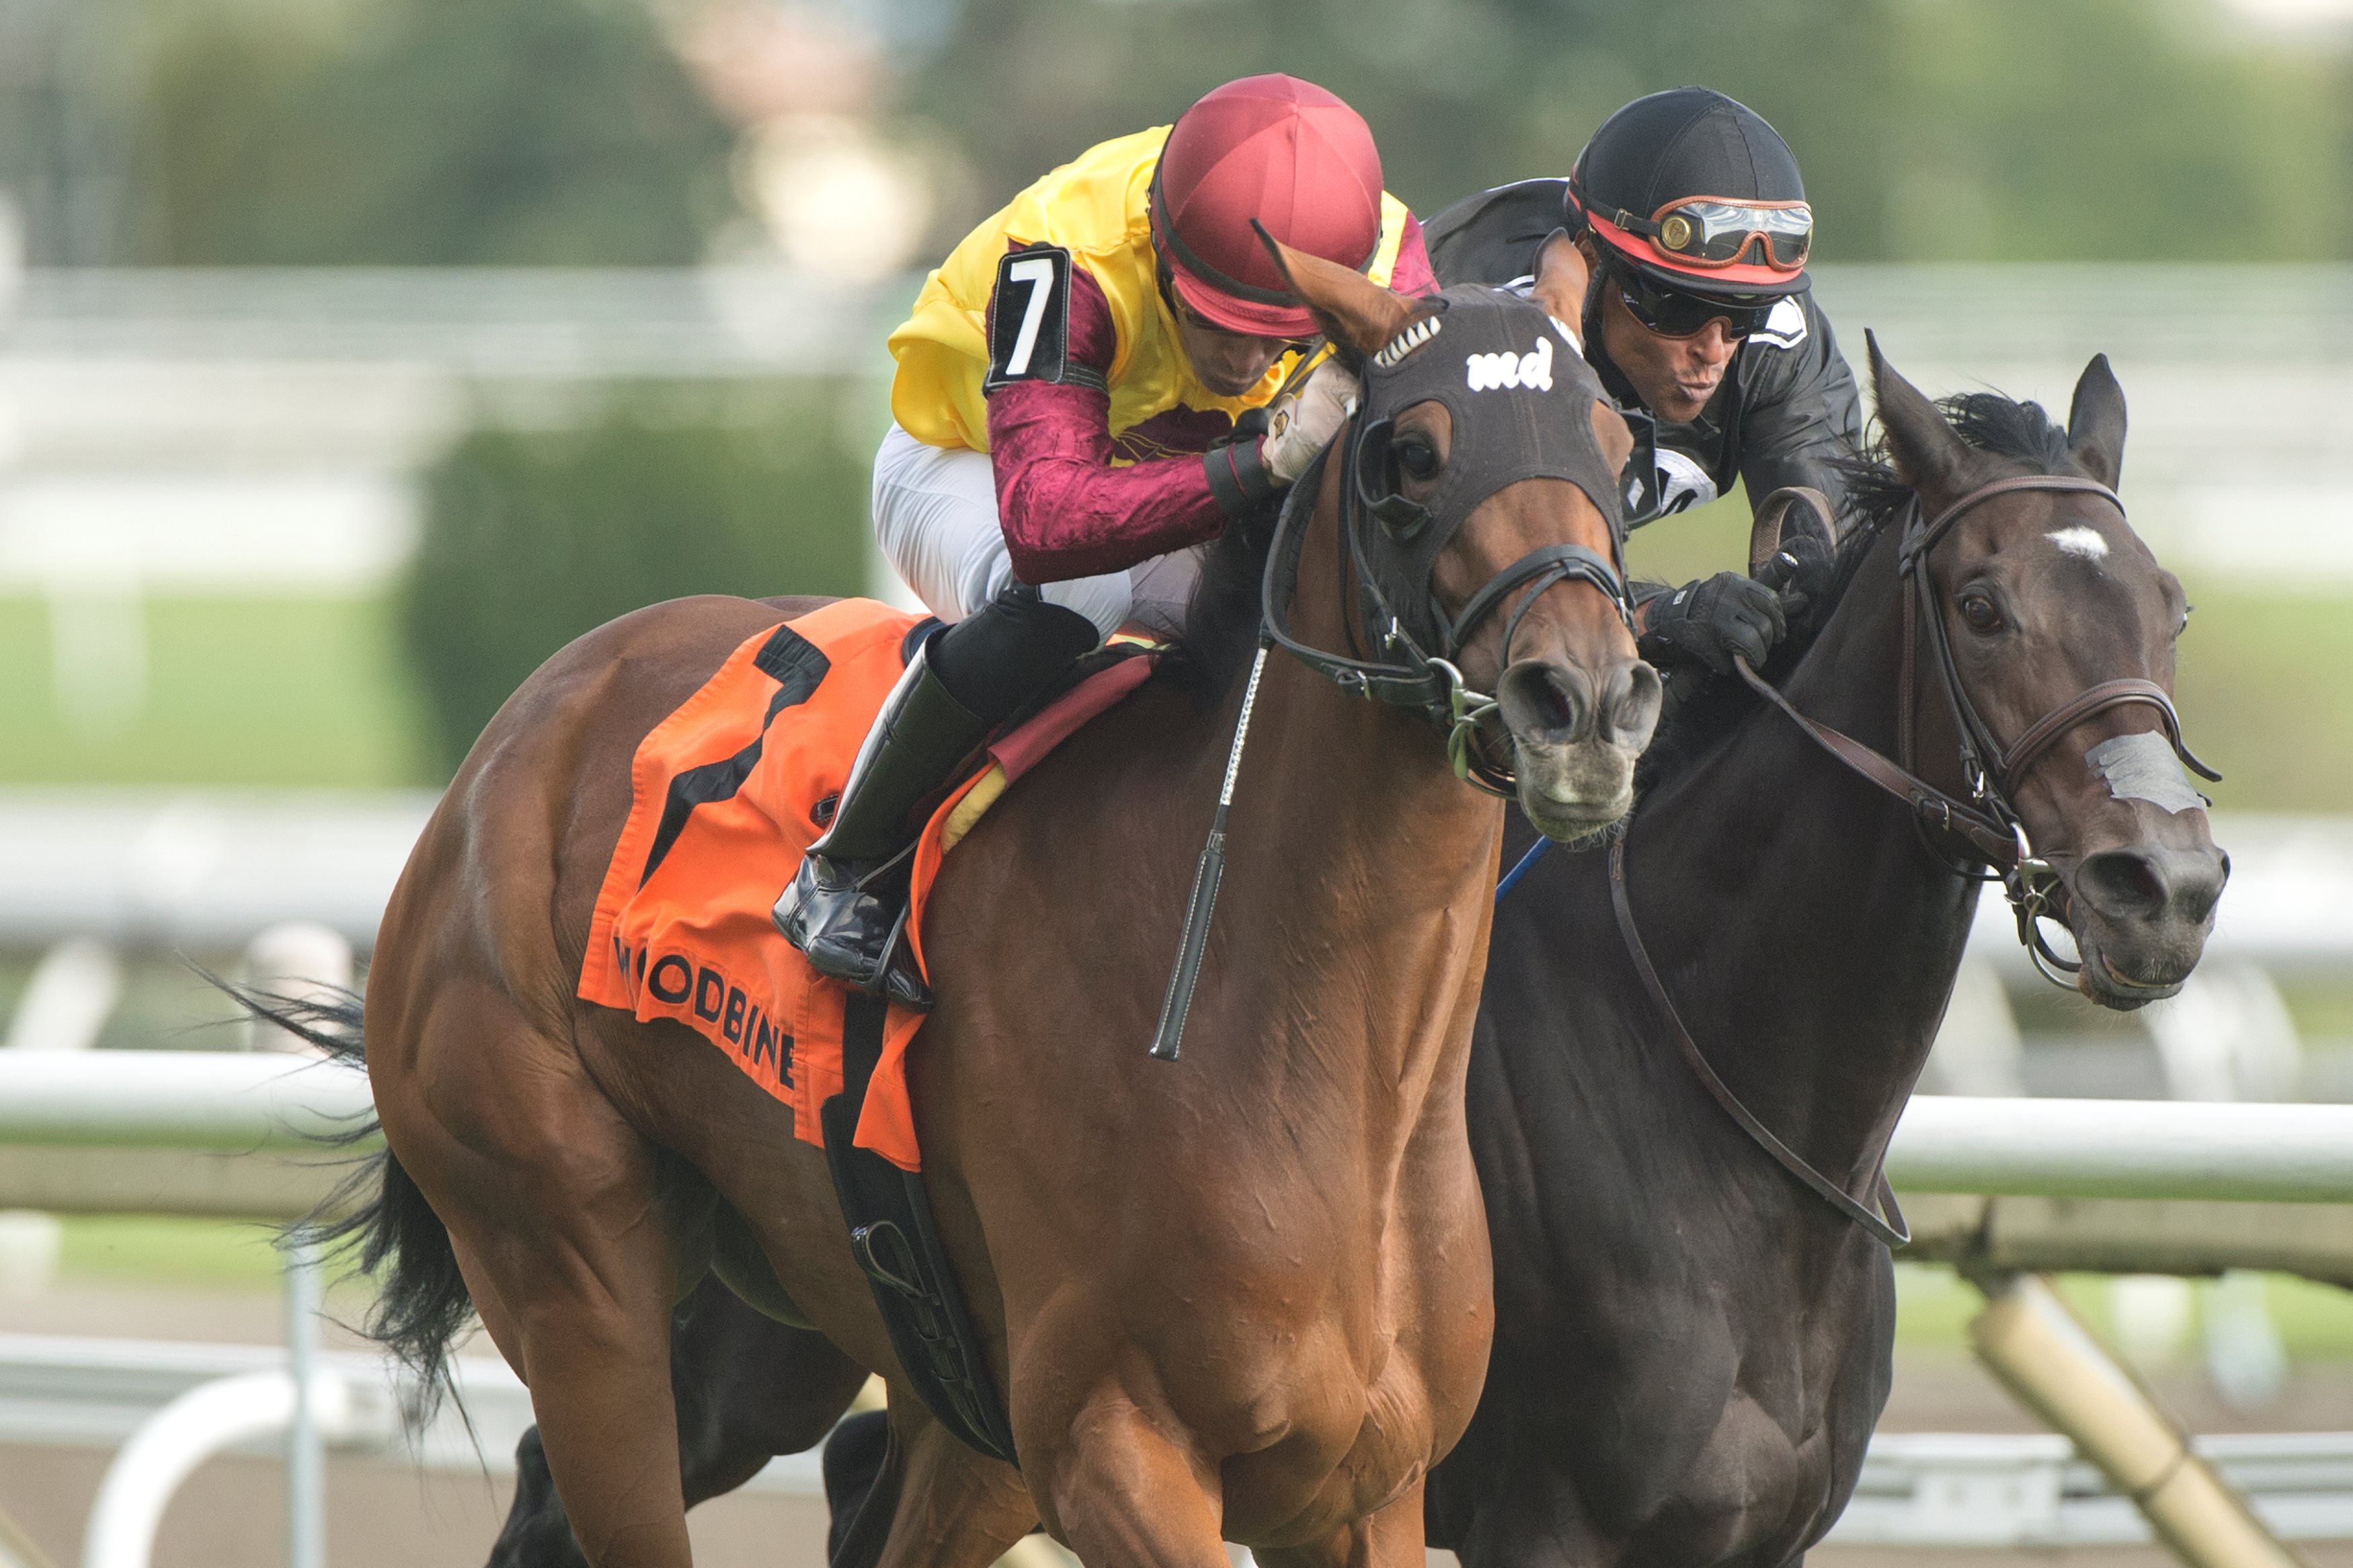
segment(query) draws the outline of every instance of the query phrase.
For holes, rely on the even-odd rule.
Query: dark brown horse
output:
[[[1777,1167],[1704,1093],[1620,944],[1604,852],[1553,852],[1499,901],[1469,1081],[1470,1125],[1496,1259],[1496,1341],[1488,1385],[1470,1430],[1427,1489],[1430,1538],[1476,1565],[1781,1563],[1798,1559],[1843,1509],[1888,1388],[1894,1305],[1887,1251]],[[1956,972],[1978,892],[1923,845],[1909,810],[1836,761],[1742,686],[1727,681],[1676,715],[1646,761],[1644,802],[1627,836],[1629,904],[1678,1012],[1732,1089],[1802,1155],[1862,1194],[1926,1052]],[[2014,742],[2080,695],[2122,679],[2169,685],[2182,595],[2106,501],[2077,489],[1990,496],[1926,555],[1968,694],[1998,739]],[[1895,466],[1862,472],[1833,609],[1810,648],[1787,648],[1770,672],[1801,711],[1894,757],[1903,752],[1904,525],[1991,482],[2043,475],[2115,484],[2126,428],[2121,394],[2103,360],[2085,371],[2064,433],[2033,406],[1983,394],[1953,401],[1958,430],[1875,356],[1880,413]],[[2063,911],[2088,959],[2083,991],[2106,1006],[2131,1006],[2178,987],[2198,958],[2227,868],[2200,811],[2113,794],[2083,755],[2105,740],[2162,722],[2153,703],[2132,700],[2086,715],[2007,782],[2031,837],[2064,878]],[[681,1316],[677,1382],[709,1446],[686,1474],[691,1496],[714,1496],[770,1455],[776,1407],[746,1373],[795,1352],[794,1337],[712,1285]],[[576,1564],[543,1468],[525,1446],[515,1506],[493,1562],[520,1568]],[[1967,799],[1957,728],[1916,626],[1914,764],[1927,781]],[[1514,859],[1535,837],[1522,826],[1506,837]]]
[[[788,1113],[693,1035],[575,999],[591,908],[630,801],[630,759],[640,740],[746,638],[803,605],[703,598],[644,610],[579,640],[536,673],[491,723],[427,826],[386,911],[365,1005],[366,1057],[388,1153],[368,1240],[390,1263],[385,1333],[423,1363],[437,1365],[469,1304],[532,1392],[547,1463],[590,1563],[675,1566],[689,1562],[668,1339],[672,1308],[714,1267],[739,1292],[800,1319],[893,1385],[886,1563],[986,1564],[1039,1520],[1093,1563],[1216,1568],[1228,1536],[1287,1563],[1419,1564],[1423,1479],[1468,1421],[1487,1361],[1491,1271],[1461,1104],[1502,830],[1501,806],[1465,787],[1419,713],[1366,700],[1288,657],[1267,665],[1230,826],[1231,858],[1181,1064],[1145,1056],[1241,698],[1238,678],[1207,701],[1176,679],[1155,679],[1023,780],[950,858],[927,908],[929,974],[939,996],[912,1068],[928,1189],[1008,1403],[1021,1471],[965,1449],[910,1396],[848,1244],[823,1153],[794,1138]],[[1366,363],[1366,416],[1382,415],[1375,529],[1331,462],[1304,519],[1289,627],[1310,648],[1398,658],[1397,622],[1365,613],[1379,584],[1408,626],[1441,626],[1464,679],[1502,698],[1482,744],[1516,770],[1521,805],[1557,835],[1590,834],[1622,816],[1659,702],[1610,592],[1546,563],[1610,558],[1622,432],[1579,358],[1551,347],[1584,288],[1582,262],[1556,245],[1531,301],[1470,289],[1416,302],[1335,267],[1284,253],[1300,294]],[[1536,373],[1590,414],[1594,479],[1535,478],[1507,437],[1531,429]],[[1230,536],[1204,578],[1206,600],[1256,599],[1252,544]],[[1480,374],[1463,350],[1526,347],[1526,380]],[[1453,376],[1402,406],[1384,388],[1417,385],[1449,354]],[[1415,598],[1398,602],[1400,563],[1419,560]],[[839,1366],[818,1368],[832,1398],[849,1394]]]
[[[1888,1249],[1772,1163],[1700,1087],[1658,1005],[1627,959],[1592,960],[1617,937],[1608,856],[1554,854],[1501,900],[1470,1082],[1471,1122],[1498,1266],[1494,1369],[1470,1432],[1430,1483],[1430,1535],[1475,1568],[1579,1563],[1772,1566],[1798,1561],[1846,1506],[1889,1387],[1895,1304]],[[2084,371],[2063,433],[2036,407],[1985,393],[1952,400],[1953,422],[1886,365],[1873,345],[1878,413],[1894,466],[1860,473],[1836,607],[1810,647],[1768,670],[1797,710],[1910,766],[1944,794],[1977,805],[1935,638],[1903,560],[1915,553],[1951,651],[1955,687],[1997,745],[1986,800],[2005,800],[2059,882],[2051,901],[2081,948],[2083,994],[2126,1009],[2177,990],[2200,956],[2229,867],[2163,736],[2171,715],[2133,681],[2169,690],[2187,601],[2106,495],[2075,486],[2116,484],[2126,426],[2122,393],[2103,357]],[[1623,844],[1627,903],[1673,1006],[1721,1079],[1782,1141],[1857,1197],[1864,1196],[1940,1020],[1972,921],[1979,884],[1955,872],[1988,858],[1828,753],[1784,713],[1728,681],[1662,732]],[[2130,732],[2168,778],[2169,806],[2116,785],[2086,754]],[[1939,538],[1927,526],[1973,494]]]

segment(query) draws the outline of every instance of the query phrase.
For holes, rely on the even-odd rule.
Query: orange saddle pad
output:
[[[839,792],[872,719],[904,669],[901,648],[920,617],[867,600],[843,600],[749,637],[710,679],[646,737],[632,758],[632,805],[596,900],[578,996],[647,1021],[670,1017],[700,1034],[771,1095],[792,1109],[797,1138],[822,1145],[818,1106],[843,1089],[842,1041],[849,989],[815,973],[776,931],[770,910],[822,827],[813,813]],[[915,858],[912,946],[920,963],[923,900],[947,851],[1007,784],[1145,679],[1152,658],[1123,659],[1081,683],[991,748],[986,766],[951,793],[928,823]],[[911,1172],[921,1167],[904,1065],[923,1015],[893,1005],[854,1141]]]

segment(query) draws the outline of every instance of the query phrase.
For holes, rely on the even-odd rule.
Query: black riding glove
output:
[[[1728,571],[1660,595],[1647,602],[1647,625],[1638,645],[1642,656],[1655,664],[1678,659],[1695,661],[1722,676],[1732,673],[1734,655],[1744,656],[1752,667],[1762,668],[1770,648],[1786,634],[1787,623],[1779,595],[1773,586]]]
[[[1775,555],[1757,572],[1758,581],[1778,590],[1787,626],[1794,633],[1814,628],[1816,614],[1827,610],[1829,595],[1836,575],[1837,564],[1833,546],[1816,533],[1805,532],[1784,539]]]

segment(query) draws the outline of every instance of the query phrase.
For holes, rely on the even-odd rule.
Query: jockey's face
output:
[[[1595,267],[1601,295],[1600,331],[1604,351],[1629,380],[1644,406],[1662,421],[1683,424],[1698,417],[1717,389],[1742,340],[1729,335],[1725,319],[1710,320],[1698,332],[1672,338],[1650,330],[1632,315],[1617,288],[1610,286],[1608,268]],[[1580,241],[1581,247],[1593,244],[1589,237]]]
[[[1285,340],[1230,332],[1211,324],[1191,310],[1172,290],[1170,300],[1180,342],[1196,375],[1206,389],[1221,397],[1238,397],[1249,393],[1292,344]]]

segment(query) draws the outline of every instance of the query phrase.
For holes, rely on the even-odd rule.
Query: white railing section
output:
[[[1889,1149],[1888,1170],[1897,1186],[1917,1191],[2073,1197],[2353,1203],[2353,1105],[2232,1104],[1918,1096],[1908,1106]],[[65,1054],[0,1052],[0,1143],[261,1151],[300,1149],[307,1140],[352,1131],[371,1111],[365,1074],[354,1067],[280,1053],[108,1051]]]

